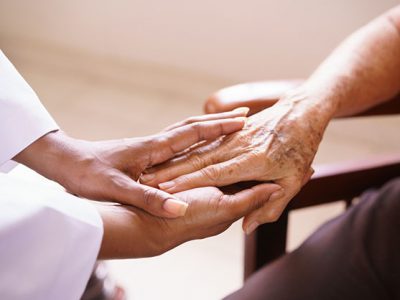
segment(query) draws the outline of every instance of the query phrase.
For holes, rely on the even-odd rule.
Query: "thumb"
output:
[[[282,189],[279,185],[270,183],[266,183],[262,184],[259,184],[248,189],[239,192],[233,195],[227,196],[227,208],[228,216],[233,219],[238,219],[250,213],[256,209],[260,207],[268,201],[270,197],[273,193]]]
[[[172,195],[163,191],[141,184],[124,175],[121,175],[113,179],[112,198],[116,201],[121,203],[138,207],[155,216],[170,218],[174,218],[184,216],[188,207],[188,204],[178,199]]]

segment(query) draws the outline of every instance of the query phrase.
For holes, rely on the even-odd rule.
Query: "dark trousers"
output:
[[[298,249],[266,266],[246,281],[244,287],[226,298],[230,300],[248,300],[263,299],[282,300],[291,299],[320,300],[339,299],[343,300],[352,299],[400,299],[400,178],[389,182],[379,190],[370,190],[362,195],[360,201],[338,217],[328,222],[322,226],[303,243]]]

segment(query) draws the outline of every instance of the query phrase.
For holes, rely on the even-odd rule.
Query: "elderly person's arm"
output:
[[[212,185],[220,186],[248,180],[272,181],[282,186],[282,190],[276,192],[263,207],[250,213],[245,219],[243,226],[248,234],[260,224],[277,220],[288,203],[307,181],[312,173],[311,164],[328,123],[335,116],[342,116],[365,110],[387,100],[400,91],[400,5],[379,17],[356,32],[343,42],[319,67],[308,80],[282,97],[274,106],[250,117],[244,130],[199,147],[159,167],[150,169],[142,181],[153,186],[158,185],[164,190],[172,193],[196,187]]]

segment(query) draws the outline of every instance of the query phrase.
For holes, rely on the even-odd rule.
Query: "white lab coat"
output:
[[[86,201],[69,194],[55,184],[45,181],[35,182],[4,173],[10,170],[16,164],[11,159],[18,153],[42,136],[51,131],[58,129],[57,125],[43,106],[34,92],[0,50],[0,299],[5,300],[23,299],[38,300],[49,299],[66,300],[79,299],[91,274],[99,249],[103,232],[102,221],[95,208]]]

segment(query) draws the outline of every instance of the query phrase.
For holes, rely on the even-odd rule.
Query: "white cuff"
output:
[[[39,138],[51,131],[57,130],[59,127],[41,103],[36,94],[25,81],[4,54],[0,50],[0,141],[1,145],[0,150],[0,171],[5,171],[9,169],[11,165],[7,167],[3,165],[28,146]]]

